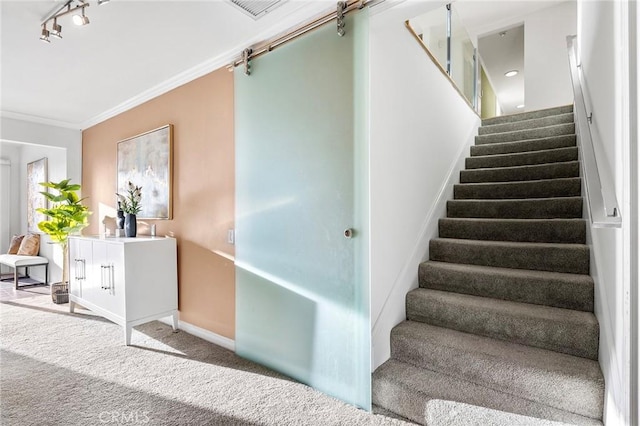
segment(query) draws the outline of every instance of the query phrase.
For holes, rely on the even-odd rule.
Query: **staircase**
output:
[[[447,203],[447,217],[439,221],[439,237],[430,241],[429,260],[419,266],[419,288],[408,292],[406,299],[407,320],[396,326],[391,332],[391,358],[373,373],[373,402],[376,409],[423,424],[434,424],[433,418],[450,419],[437,424],[454,424],[454,418],[472,408],[485,407],[484,415],[474,411],[475,420],[458,424],[484,424],[479,416],[490,416],[493,424],[538,424],[536,418],[578,425],[601,425],[604,394],[604,380],[597,361],[599,332],[598,323],[593,313],[593,282],[589,274],[589,250],[585,243],[586,222],[582,217],[581,183],[572,105],[484,120],[458,184],[454,188],[454,199]],[[442,412],[445,400],[448,413]]]

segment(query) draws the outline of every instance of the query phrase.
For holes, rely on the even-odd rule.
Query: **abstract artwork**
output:
[[[39,192],[47,190],[39,184],[48,181],[47,159],[46,157],[27,164],[27,228],[29,232],[39,232],[38,223],[46,219],[46,216],[41,213],[37,212],[37,208],[47,208],[47,199]]]
[[[171,191],[172,181],[172,145],[173,125],[167,125],[160,128],[117,142],[117,193],[126,194],[127,183],[131,181],[134,185],[142,187],[141,210],[137,217],[139,219],[172,219]]]

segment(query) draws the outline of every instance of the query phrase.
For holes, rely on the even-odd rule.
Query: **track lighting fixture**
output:
[[[58,24],[57,20],[66,15],[73,14],[72,19],[75,24],[79,26],[83,26],[90,23],[88,16],[85,13],[85,9],[90,6],[88,2],[84,0],[67,0],[63,5],[55,10],[44,18],[41,24],[42,26],[41,40],[50,43],[49,36],[53,36],[58,38],[62,38],[61,34],[62,26]],[[53,21],[51,25],[51,32],[46,28],[50,21]],[[107,2],[110,0],[99,0],[97,4],[102,4]]]

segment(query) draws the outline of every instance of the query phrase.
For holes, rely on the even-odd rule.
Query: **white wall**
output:
[[[524,40],[525,64],[525,110],[529,111],[574,103],[571,85],[566,43],[566,36],[576,34],[576,4],[573,0],[526,15],[524,22],[525,36]]]
[[[11,162],[4,158],[0,158],[0,253],[6,253],[8,249],[10,239],[11,239],[10,223],[11,197],[10,199],[11,166]]]
[[[4,187],[0,190],[9,192],[10,205],[9,212],[9,236],[22,234],[21,221],[21,188],[19,184],[21,177],[21,155],[22,145],[7,143],[0,141],[0,157],[10,162],[11,169],[9,178],[10,186],[7,188]],[[6,245],[2,251],[4,253],[8,246],[8,241]]]
[[[78,183],[81,182],[82,142],[82,135],[80,129],[72,129],[36,123],[5,117],[0,117],[0,140],[4,141],[17,142],[29,144],[63,148],[67,150],[67,177]]]
[[[632,200],[637,197],[638,183],[630,178],[632,170],[637,170],[637,159],[630,156],[632,144],[638,143],[629,136],[630,97],[635,95],[629,93],[629,55],[638,54],[627,50],[629,40],[627,6],[621,2],[593,1],[581,1],[578,5],[578,31],[579,61],[584,75],[583,86],[587,100],[587,112],[593,112],[592,134],[599,162],[607,164],[614,175],[616,197],[619,203],[623,220],[621,229],[589,229],[589,242],[591,246],[592,272],[595,283],[595,312],[600,324],[600,344],[599,361],[605,377],[606,394],[604,419],[606,424],[629,424],[630,402],[630,292],[632,264],[638,260],[631,258],[631,240],[638,237],[632,233],[637,227],[637,209],[632,209]],[[637,262],[635,281],[637,284]]]
[[[0,157],[8,157],[12,163],[11,188],[11,198],[16,202],[12,205],[11,224],[11,234],[21,234],[27,232],[26,215],[26,164],[44,157],[48,157],[48,180],[57,181],[67,178],[71,178],[73,182],[81,183],[82,136],[80,130],[71,129],[14,119],[1,116],[0,127]],[[62,254],[60,248],[49,243],[51,239],[46,235],[42,235],[40,255],[47,257],[50,261],[49,276],[51,282],[57,282],[61,280],[62,263]],[[34,279],[43,280],[44,271],[40,268],[33,268],[30,272]]]
[[[428,241],[437,235],[437,220],[445,215],[446,200],[452,197],[452,187],[479,126],[480,120],[424,51],[405,27],[404,21],[443,4],[406,2],[376,14],[376,7],[372,9],[370,46],[371,122],[370,154],[371,168],[371,276],[373,365],[374,369],[389,357],[390,330],[405,318],[405,295],[411,289],[417,287],[418,264],[428,258]]]
[[[640,150],[638,146],[640,139],[640,66],[639,62],[640,56],[640,10],[636,1],[629,5],[631,13],[629,22],[631,36],[635,35],[630,44],[630,77],[635,76],[635,86],[631,92],[630,108],[631,114],[631,139],[636,141],[635,145],[632,144],[632,152],[630,156],[632,179],[631,198],[632,202],[631,217],[640,218]],[[632,266],[631,287],[632,303],[631,310],[633,326],[631,332],[632,350],[631,354],[632,360],[632,388],[631,401],[632,421],[640,425],[640,225],[637,220],[632,224],[631,243],[631,260]],[[635,117],[632,115],[635,109]]]

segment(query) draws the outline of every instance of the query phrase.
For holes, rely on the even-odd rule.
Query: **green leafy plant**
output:
[[[38,228],[43,232],[49,235],[54,243],[61,245],[63,252],[63,282],[68,282],[68,261],[67,257],[68,249],[68,236],[79,232],[88,225],[88,218],[91,214],[87,206],[82,204],[83,199],[78,196],[77,191],[81,190],[81,185],[77,184],[70,184],[70,179],[66,179],[59,182],[43,182],[39,184],[45,187],[51,189],[58,193],[53,193],[42,191],[41,193],[50,203],[50,208],[39,208],[36,210],[50,219],[38,222]]]
[[[119,203],[120,208],[126,213],[136,215],[140,212],[142,208],[141,203],[141,199],[142,195],[141,191],[142,187],[140,186],[136,186],[129,180],[127,187],[127,194],[123,195],[116,193]]]

